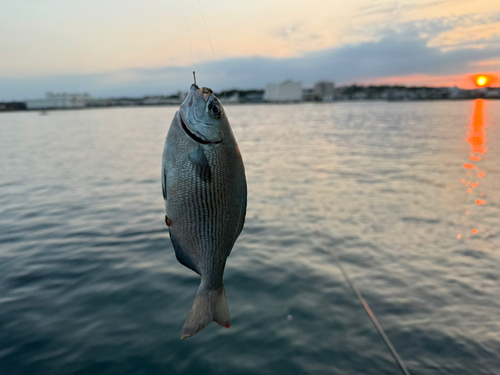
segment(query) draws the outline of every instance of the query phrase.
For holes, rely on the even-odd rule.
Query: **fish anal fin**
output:
[[[201,276],[201,275],[197,267],[186,252],[184,251],[176,239],[173,235],[169,229],[170,238],[174,248],[176,257],[179,262],[181,264],[197,273]]]

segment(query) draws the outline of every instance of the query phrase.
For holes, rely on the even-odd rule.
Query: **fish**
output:
[[[183,265],[201,276],[201,281],[195,300],[182,330],[181,339],[193,336],[213,321],[226,328],[230,328],[230,317],[223,278],[226,261],[244,225],[247,205],[247,188],[244,164],[240,151],[222,104],[210,88],[204,87],[200,88],[194,83],[190,88],[187,96],[176,113],[168,131],[163,152],[161,180],[166,212],[165,220],[177,260]]]

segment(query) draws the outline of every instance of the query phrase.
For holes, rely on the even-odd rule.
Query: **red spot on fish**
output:
[[[468,163],[464,163],[463,166],[464,168],[469,169],[473,169],[476,167],[472,164]]]
[[[478,232],[478,230],[474,228],[475,229],[473,229],[470,231],[474,234],[477,234]]]
[[[171,221],[167,216],[166,214],[165,216],[165,222],[167,226],[167,227],[171,226]]]
[[[229,329],[231,325],[229,324],[231,323],[228,323],[224,326]]]
[[[481,159],[481,157],[480,156],[470,155],[470,160],[475,161],[480,161]]]
[[[468,193],[472,193],[472,189],[470,188],[468,189],[467,190]]]
[[[486,173],[483,171],[484,172],[480,172],[477,176],[480,178],[484,177]]]

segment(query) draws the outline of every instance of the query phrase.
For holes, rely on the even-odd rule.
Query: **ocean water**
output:
[[[393,359],[333,260],[336,254],[364,296],[412,374],[500,374],[500,101],[472,101],[389,103],[385,102],[236,106],[226,108],[246,166],[249,195],[246,224],[226,264],[225,283],[233,326],[228,330],[213,323],[192,338],[181,341],[179,336],[199,285],[199,277],[176,261],[165,224],[160,178],[161,156],[165,137],[176,107],[122,108],[51,112],[44,117],[35,112],[0,113],[0,374],[399,374]]]

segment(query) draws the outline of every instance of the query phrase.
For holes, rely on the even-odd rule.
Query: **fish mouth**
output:
[[[204,100],[206,102],[209,100],[210,96],[214,95],[213,94],[213,90],[211,88],[203,87],[201,88],[195,84],[194,83],[191,87],[192,90],[197,92]]]
[[[181,115],[179,115],[180,119],[181,125],[186,134],[193,140],[198,143],[207,145],[208,144],[217,144],[222,142],[222,140],[212,142],[208,140],[202,136],[201,137],[191,132],[185,123]]]
[[[198,95],[202,98],[206,104],[210,98],[213,94],[213,90],[211,88],[203,87],[201,88],[195,84],[191,84],[190,91],[192,91],[188,94],[192,96],[191,97],[188,105],[190,108],[193,104],[194,99],[194,95]]]

